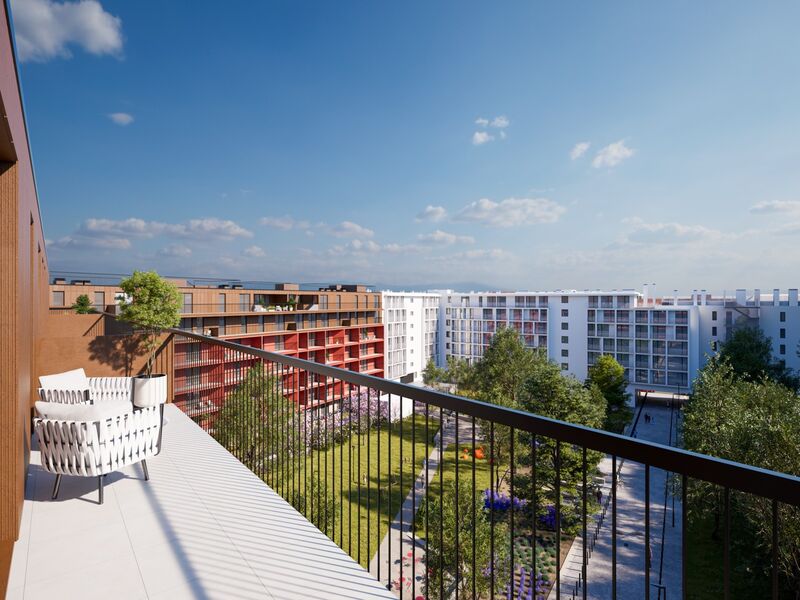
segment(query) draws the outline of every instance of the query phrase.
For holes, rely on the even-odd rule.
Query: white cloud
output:
[[[54,241],[48,242],[48,248],[59,249],[95,249],[118,250],[126,250],[131,247],[131,243],[129,239],[125,238],[110,238],[96,237],[74,234],[75,235],[65,236]]]
[[[582,156],[586,153],[590,146],[590,142],[587,141],[583,142],[576,143],[570,152],[570,157],[572,161],[576,160]]]
[[[473,133],[472,140],[472,144],[478,146],[492,141],[496,138],[485,131],[477,131]]]
[[[374,236],[374,231],[351,221],[344,221],[339,224],[331,228],[330,233],[336,237],[345,238],[345,237],[356,238],[370,238]]]
[[[246,238],[252,237],[253,233],[230,220],[223,220],[216,218],[191,219],[187,225],[177,225],[182,235],[189,237],[194,237],[199,235],[221,239]]]
[[[447,212],[445,208],[441,206],[428,205],[427,207],[416,216],[415,220],[419,222],[429,221],[430,222],[438,222],[443,220],[447,216]]]
[[[467,205],[456,216],[457,220],[481,223],[488,226],[505,228],[543,223],[555,223],[566,210],[563,206],[547,198],[507,198],[498,203],[484,197]]]
[[[620,140],[608,145],[598,151],[592,162],[593,168],[613,167],[634,155],[635,150],[627,147],[624,140]]]
[[[181,258],[186,258],[192,255],[192,249],[182,244],[171,244],[157,251],[159,256]]]
[[[310,228],[310,222],[303,220],[296,220],[292,217],[288,215],[280,217],[264,217],[259,220],[261,225],[278,229],[285,230],[299,229],[306,230]]]
[[[108,115],[109,119],[117,125],[126,126],[130,124],[134,121],[134,117],[128,113],[120,112],[112,113]]]
[[[664,222],[648,223],[637,217],[624,219],[623,223],[633,227],[627,235],[627,240],[634,243],[651,244],[661,244],[715,241],[723,237],[723,232],[700,225],[689,225],[673,222]]]
[[[493,127],[501,129],[508,127],[510,123],[509,119],[506,116],[502,115],[494,118],[490,124]]]
[[[784,201],[763,201],[756,204],[750,208],[750,212],[756,214],[794,213],[800,213],[800,201],[792,200],[788,200]]]
[[[485,118],[480,117],[475,120],[475,123],[477,126],[485,128],[489,125],[489,120]]]
[[[367,240],[353,239],[342,245],[336,245],[325,252],[330,256],[363,255],[368,254],[374,254],[381,251],[381,246],[372,240]]]
[[[243,250],[243,255],[253,258],[262,258],[266,256],[266,252],[260,247],[256,245],[251,245]]]
[[[462,236],[436,229],[434,232],[427,234],[418,234],[417,239],[423,243],[439,245],[450,245],[458,243],[465,244],[471,244],[475,242],[474,238],[470,236]]]
[[[173,224],[155,221],[147,221],[137,218],[130,218],[123,220],[99,219],[91,218],[84,221],[79,230],[82,234],[100,236],[124,235],[149,238],[159,235],[168,235],[191,238],[200,235],[220,239],[227,239],[252,237],[253,234],[233,221],[214,218],[193,219],[185,223]]]
[[[82,0],[78,2],[56,2],[52,0],[12,0],[17,47],[21,61],[34,61],[43,62],[55,57],[71,58],[70,46],[75,44],[91,54],[100,55],[107,54],[119,56],[123,48],[122,24],[121,19],[105,11],[97,0]]]

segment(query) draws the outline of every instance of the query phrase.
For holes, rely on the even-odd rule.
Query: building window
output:
[[[712,321],[716,321],[717,319],[717,311],[712,311],[712,317],[711,315]]]
[[[105,311],[105,293],[101,291],[95,291],[94,294],[94,305],[96,310],[101,311]]]
[[[225,312],[226,308],[226,296],[223,292],[218,295],[218,307],[220,312]]]
[[[564,295],[562,296],[561,297],[561,303],[565,304],[568,303],[569,299],[569,296]]]
[[[568,330],[568,323],[566,322],[562,322],[561,325],[561,330],[565,331]]]
[[[567,362],[562,362],[561,365],[561,370],[568,370],[569,368],[569,366]]]
[[[52,291],[52,305],[58,307],[63,307],[65,300],[65,295],[64,291]]]
[[[779,347],[779,354],[784,355],[785,355],[786,351],[786,347],[785,344],[781,344]]]
[[[784,328],[780,328],[780,330],[779,335],[780,339],[785,339],[786,335],[786,329]]]
[[[716,336],[715,337],[718,335],[718,331],[716,326],[713,326],[712,329],[712,336]]]
[[[341,295],[337,295],[337,309],[341,309],[342,307],[342,299]]]
[[[561,339],[561,343],[565,344],[569,343],[569,337],[567,336],[562,336]]]
[[[240,310],[245,311],[250,310],[250,294],[239,294],[240,304]]]
[[[780,322],[785,322],[786,320],[786,313],[783,311],[781,311],[780,314]]]
[[[561,309],[561,316],[563,317],[567,317],[569,316],[569,312],[568,309]]]
[[[192,308],[193,302],[193,298],[191,293],[183,293],[183,305],[182,312],[189,313],[193,312]]]
[[[718,348],[718,343],[715,339],[711,344],[712,351],[716,352]]]
[[[569,356],[569,352],[568,349],[562,349],[561,352],[561,356],[566,358],[567,357]]]

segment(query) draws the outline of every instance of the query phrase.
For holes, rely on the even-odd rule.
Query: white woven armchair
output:
[[[56,475],[52,499],[57,497],[62,475],[98,477],[99,504],[103,504],[103,476],[128,465],[141,462],[145,480],[149,480],[146,459],[158,454],[160,450],[163,419],[163,405],[138,408],[133,405],[133,380],[129,377],[113,377],[87,378],[80,372],[41,377],[40,401],[35,403],[38,416],[33,423],[39,442],[42,468]]]

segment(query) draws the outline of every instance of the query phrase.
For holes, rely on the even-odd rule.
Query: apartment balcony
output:
[[[64,477],[57,502],[50,499],[54,476],[41,470],[37,449],[32,450],[19,540],[15,544],[7,597],[12,598],[341,598],[393,598],[392,594],[325,535],[174,405],[167,405],[162,454],[148,461],[151,481],[145,482],[138,464],[107,476],[104,503],[98,506],[94,478]]]

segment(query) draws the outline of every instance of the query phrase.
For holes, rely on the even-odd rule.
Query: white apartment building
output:
[[[423,371],[430,358],[438,364],[439,356],[439,327],[440,295],[436,293],[404,292],[384,291],[382,295],[385,343],[384,352],[385,378],[407,382],[421,381]]]
[[[724,342],[736,325],[747,324],[760,327],[772,341],[774,358],[784,361],[789,368],[800,370],[797,348],[800,337],[800,308],[796,289],[764,295],[759,291],[737,290],[734,295],[713,296],[705,291],[695,291],[689,296],[656,297],[654,286],[644,286],[643,290],[563,290],[540,292],[481,292],[459,293],[448,291],[440,293],[441,305],[439,362],[444,365],[449,355],[474,362],[480,358],[497,330],[509,326],[520,332],[529,347],[544,349],[550,359],[559,363],[564,371],[581,380],[586,378],[589,368],[601,354],[612,354],[625,368],[631,392],[650,390],[680,393],[688,392],[697,373],[720,342]]]

